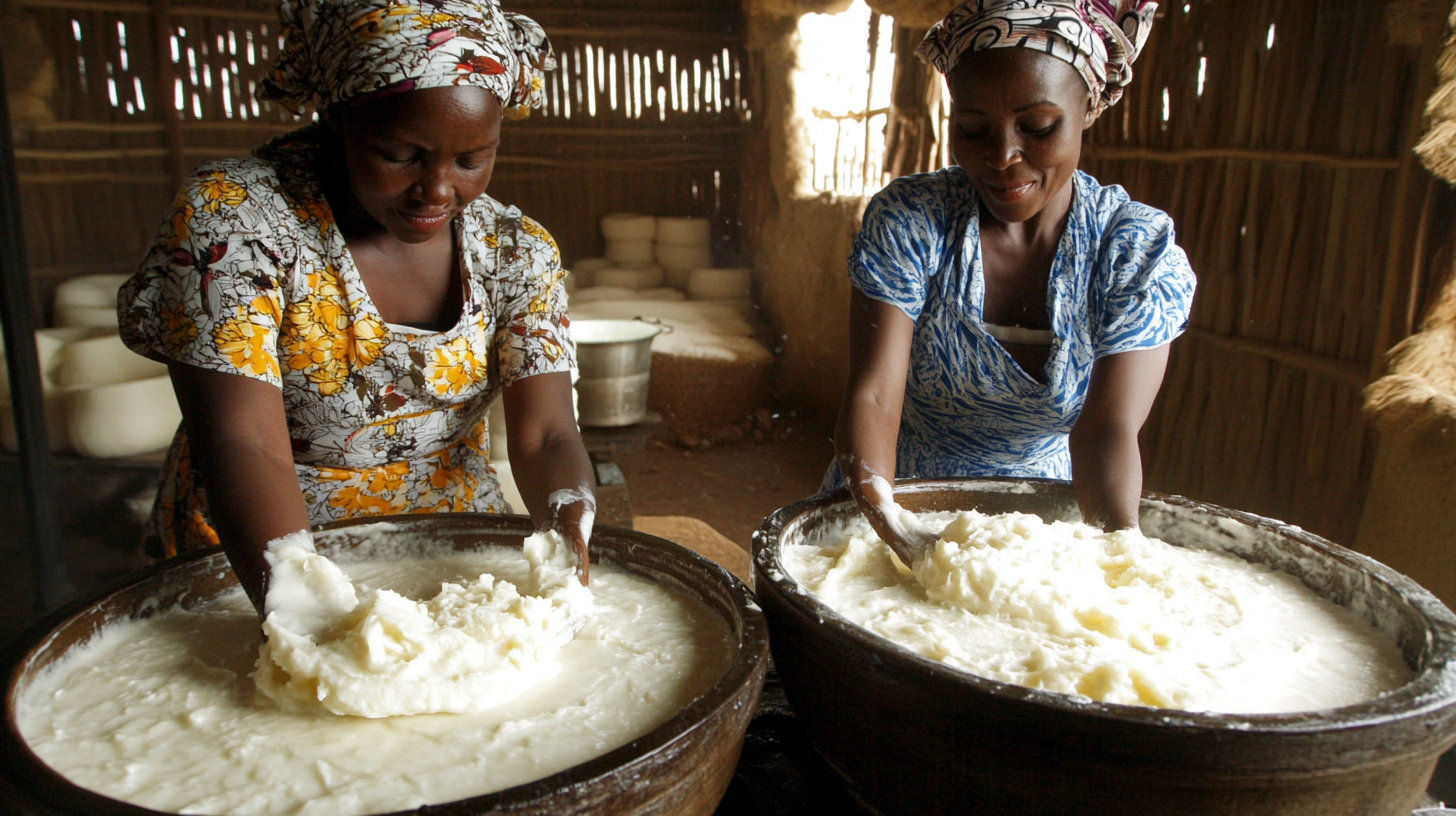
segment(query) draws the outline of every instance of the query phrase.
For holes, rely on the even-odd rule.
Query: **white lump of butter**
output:
[[[1325,600],[1290,575],[1222,553],[1176,547],[1131,530],[1106,533],[1084,524],[1046,523],[1034,515],[1015,513],[992,516],[969,512],[924,514],[920,521],[943,531],[934,545],[908,570],[861,519],[819,536],[819,543],[784,546],[783,561],[793,579],[848,620],[919,654],[989,679],[1108,702],[1175,709],[1246,713],[1270,713],[1326,709],[1359,703],[1406,684],[1412,675],[1394,642],[1349,610]]]
[[[272,570],[265,603],[264,636],[254,677],[259,692],[285,710],[323,712],[374,718],[414,714],[479,712],[498,706],[559,671],[561,650],[593,614],[593,594],[575,577],[576,560],[571,543],[555,531],[533,534],[523,543],[530,577],[519,587],[486,573],[467,583],[442,583],[439,593],[426,602],[413,601],[390,589],[368,589],[360,593],[338,565],[313,551],[307,540],[281,542],[266,554]]]

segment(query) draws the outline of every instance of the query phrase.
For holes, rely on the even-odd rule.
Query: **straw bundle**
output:
[[[1456,603],[1456,483],[1456,281],[1448,282],[1420,332],[1398,345],[1389,356],[1392,372],[1365,389],[1365,411],[1379,432],[1380,440],[1355,548],[1410,575],[1448,603]]]
[[[1428,130],[1415,149],[1428,169],[1448,182],[1456,182],[1456,8],[1453,8],[1445,26],[1448,33],[1437,67],[1440,84],[1426,103],[1425,113],[1429,120]],[[1391,19],[1411,20],[1429,26],[1433,23],[1430,12],[1437,3],[1418,0],[1396,0],[1392,5]],[[1408,31],[1409,23],[1400,27],[1392,27],[1392,38],[1419,36],[1418,32]],[[1395,7],[1400,7],[1401,13],[1395,13]]]

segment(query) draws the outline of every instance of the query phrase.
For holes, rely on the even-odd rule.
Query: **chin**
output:
[[[1020,202],[1009,206],[983,194],[982,200],[994,218],[1003,223],[1019,223],[1030,219],[1043,209],[1045,202],[1040,200],[1034,203],[1030,202]]]

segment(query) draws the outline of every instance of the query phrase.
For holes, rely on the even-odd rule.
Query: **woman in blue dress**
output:
[[[1121,187],[1102,185],[1077,169],[1083,133],[1132,79],[1130,66],[1147,35],[1156,5],[1146,0],[967,0],[930,31],[918,53],[946,76],[951,98],[951,168],[896,180],[871,201],[851,255],[850,378],[836,433],[836,461],[825,478],[826,489],[846,485],[880,535],[907,561],[925,542],[896,522],[888,493],[894,478],[996,476],[1071,479],[1085,520],[1107,529],[1135,528],[1142,478],[1137,436],[1160,389],[1171,341],[1186,328],[1196,281],[1167,214],[1131,200]]]

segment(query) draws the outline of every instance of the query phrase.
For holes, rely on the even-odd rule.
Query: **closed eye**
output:
[[[494,150],[487,150],[461,156],[457,161],[457,165],[463,169],[468,170],[475,170],[480,169],[489,164],[494,155]]]
[[[390,164],[405,165],[414,163],[421,159],[421,152],[405,153],[383,150],[382,149],[375,152],[385,161]]]

